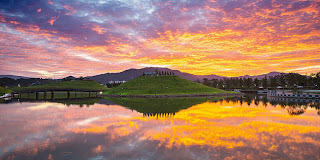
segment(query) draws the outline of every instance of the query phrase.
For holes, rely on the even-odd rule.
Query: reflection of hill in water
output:
[[[115,98],[107,98],[109,99],[113,102],[120,105],[137,111],[144,114],[144,116],[156,116],[167,117],[174,116],[174,112],[175,113],[181,110],[186,109],[197,104],[199,104],[203,103],[207,101],[212,101],[217,100],[217,98],[213,99],[209,99],[204,97],[202,98],[179,98],[157,99],[147,99]]]
[[[88,106],[93,105],[99,101],[101,99],[99,98],[86,98],[82,99],[75,99],[55,101],[57,103],[61,103],[67,105],[67,106],[72,105],[80,105],[78,106],[83,107],[85,104],[88,108]]]

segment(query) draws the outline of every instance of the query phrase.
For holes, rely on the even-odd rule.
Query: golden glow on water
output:
[[[83,143],[83,148],[88,148],[93,155],[102,155],[113,147],[121,144],[121,151],[113,151],[120,155],[127,150],[134,148],[145,150],[151,152],[159,149],[181,151],[188,148],[197,155],[203,152],[212,156],[209,151],[221,150],[232,157],[222,157],[226,159],[253,159],[271,157],[278,154],[287,158],[302,158],[306,155],[313,155],[316,159],[320,158],[317,151],[320,147],[320,116],[316,114],[318,110],[307,107],[302,115],[296,116],[289,115],[286,107],[259,104],[242,105],[238,102],[221,101],[216,103],[210,102],[199,104],[173,114],[159,114],[155,116],[145,116],[144,114],[115,105],[103,105],[97,104],[82,109],[76,106],[64,107],[54,107],[56,103],[30,104],[20,112],[15,112],[16,123],[6,125],[7,131],[0,124],[0,146],[2,153],[21,152],[35,156],[41,154],[45,150],[55,151],[61,143],[79,143],[71,138],[75,136],[85,137],[80,139]],[[15,104],[8,108],[4,108],[0,119],[2,122],[13,121],[7,115],[19,105]],[[202,147],[202,152],[197,152],[191,149],[196,146]],[[87,139],[87,137],[98,137],[102,136],[100,140]],[[23,123],[19,123],[19,117],[23,118]],[[51,154],[51,159],[57,155]],[[49,126],[53,129],[46,131]]]
[[[261,104],[253,107],[241,105],[223,101],[224,102],[214,103],[208,102],[196,105],[188,109],[176,113],[174,117],[168,118],[164,116],[154,117],[135,117],[123,119],[118,123],[104,123],[101,127],[100,125],[88,126],[85,128],[73,130],[76,132],[93,133],[112,132],[116,138],[130,135],[143,130],[144,132],[141,136],[140,140],[158,140],[162,144],[169,148],[183,145],[187,146],[196,145],[206,145],[214,147],[222,147],[231,148],[252,145],[251,147],[264,147],[270,150],[276,150],[277,146],[277,141],[273,135],[282,136],[286,137],[285,143],[293,141],[297,143],[311,143],[318,146],[318,142],[302,135],[309,133],[320,132],[320,126],[317,122],[320,117],[298,116],[290,116],[285,109],[278,107],[273,108],[271,105],[266,107]],[[309,109],[306,114],[316,114],[317,110]],[[153,127],[145,128],[146,124],[148,126],[162,126],[158,130]],[[113,130],[106,130],[109,126],[113,126]]]
[[[253,142],[263,140],[261,145],[274,149],[274,145],[275,141],[269,141],[273,137],[269,135],[287,136],[302,143],[303,142],[308,142],[316,144],[319,142],[304,138],[302,134],[316,132],[320,131],[319,125],[315,126],[311,126],[287,124],[276,122],[282,119],[287,119],[289,122],[298,120],[313,124],[314,118],[304,117],[300,116],[292,117],[285,112],[271,113],[271,110],[259,107],[255,108],[241,107],[236,105],[234,106],[230,103],[223,102],[222,104],[216,103],[211,103],[207,102],[199,105],[194,106],[186,110],[181,111],[175,115],[174,120],[176,121],[180,120],[185,122],[186,124],[171,127],[161,132],[149,135],[144,135],[152,139],[161,141],[163,143],[168,147],[172,147],[172,145],[200,145],[221,146],[229,148],[246,145],[247,141]],[[316,117],[319,121],[320,118]]]

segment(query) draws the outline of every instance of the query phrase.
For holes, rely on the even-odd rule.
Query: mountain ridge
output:
[[[15,79],[16,80],[21,78],[24,79],[30,79],[31,77],[18,76],[14,75],[0,75],[0,78],[8,78]]]
[[[187,79],[191,81],[195,81],[200,80],[198,81],[202,82],[204,78],[210,79],[217,79],[219,80],[225,78],[256,78],[261,79],[267,76],[267,77],[279,75],[284,73],[276,72],[275,71],[265,74],[250,76],[248,75],[236,77],[228,77],[211,74],[212,75],[196,75],[179,71],[180,70],[173,70],[168,68],[152,67],[145,67],[147,68],[136,69],[132,68],[121,72],[115,73],[106,73],[98,75],[86,77],[92,80],[94,80],[100,83],[107,83],[110,81],[128,81],[137,77],[143,75],[144,72],[154,72],[157,70],[160,72],[172,72],[176,75],[182,78]]]
[[[129,69],[116,73],[105,73],[93,76],[84,77],[93,80],[100,83],[105,84],[109,82],[110,81],[128,81],[137,77],[143,75],[144,72],[154,72],[157,70],[160,72],[172,72],[176,75],[182,78],[187,79],[191,81],[195,81],[199,80],[201,83],[205,77],[206,78],[210,80],[213,79],[217,79],[219,80],[225,78],[252,78],[252,79],[256,78],[261,79],[267,76],[267,77],[280,75],[283,74],[287,74],[273,71],[266,74],[256,75],[251,76],[247,75],[235,77],[229,77],[221,76],[213,74],[209,75],[196,75],[179,71],[180,70],[173,70],[168,68],[152,67],[144,67],[146,68],[137,69],[133,68]],[[13,75],[0,75],[0,79],[5,77],[15,79],[21,79],[19,78],[28,79],[32,77],[29,77],[19,76]]]

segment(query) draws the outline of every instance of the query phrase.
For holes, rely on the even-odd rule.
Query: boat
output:
[[[9,98],[11,98],[11,94],[9,93],[4,94],[6,95],[0,96],[0,99]]]

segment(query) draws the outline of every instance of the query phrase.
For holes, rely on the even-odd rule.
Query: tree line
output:
[[[210,80],[206,78],[203,79],[203,84],[212,87],[223,89],[258,89],[262,87],[265,89],[274,89],[280,86],[280,87],[288,89],[297,89],[303,87],[303,88],[314,89],[320,89],[320,72],[316,73],[315,73],[308,75],[301,75],[297,73],[283,73],[279,75],[273,77],[269,77],[265,76],[265,77],[261,79],[255,78],[254,79],[250,78],[226,78],[218,80],[219,79],[212,79]]]
[[[0,78],[0,86],[5,87],[5,86],[10,87],[14,87],[20,85],[18,86],[25,87],[35,85],[40,85],[44,84],[57,82],[57,80],[51,79],[34,78],[24,79],[23,78],[17,79],[16,80],[11,78],[3,77],[5,78]]]

